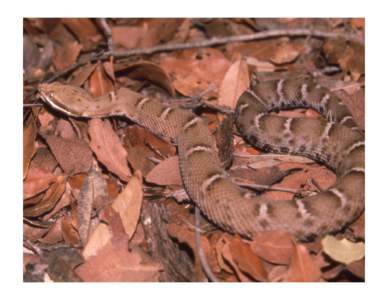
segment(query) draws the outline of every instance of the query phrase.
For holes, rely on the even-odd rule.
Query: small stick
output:
[[[300,36],[310,36],[318,38],[342,38],[348,41],[351,41],[359,44],[364,45],[364,41],[358,36],[346,34],[321,31],[312,29],[298,28],[300,29],[281,29],[269,30],[251,34],[231,36],[220,38],[216,37],[198,42],[174,44],[164,44],[149,48],[139,48],[121,52],[109,51],[99,54],[94,54],[84,61],[76,63],[61,71],[49,78],[46,82],[50,83],[81,66],[85,64],[94,62],[98,60],[104,60],[112,57],[118,59],[127,58],[131,56],[147,54],[148,55],[165,51],[174,51],[188,49],[208,47],[220,45],[229,43],[244,42],[256,40],[260,40],[285,36],[295,37]]]
[[[277,187],[273,187],[269,185],[254,184],[238,182],[235,179],[236,184],[240,185],[239,186],[251,188],[260,191],[265,190],[276,191],[287,192],[295,194],[297,194],[300,192],[296,189],[292,189]]]
[[[209,280],[213,282],[217,282],[219,281],[215,275],[213,273],[207,261],[207,259],[204,252],[202,246],[201,248],[200,235],[200,229],[199,231],[200,225],[200,212],[199,208],[195,205],[195,242],[196,246],[199,256],[201,265],[205,273]]]
[[[100,26],[102,30],[107,41],[108,49],[108,51],[113,52],[113,46],[112,33],[111,29],[106,20],[106,18],[100,18],[98,19],[97,19]]]

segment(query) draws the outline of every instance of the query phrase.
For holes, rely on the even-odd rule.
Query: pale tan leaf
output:
[[[106,166],[108,170],[115,174],[119,177],[124,181],[129,181],[131,173],[127,163],[127,152],[121,144],[119,137],[117,136],[108,120],[107,121],[103,121],[99,119],[93,119],[89,121],[89,134],[91,139],[90,146],[100,162]]]
[[[276,70],[276,66],[274,65],[270,62],[266,61],[262,61],[257,59],[253,57],[248,57],[247,60],[247,64],[252,66],[254,67],[256,72],[273,72]]]
[[[222,105],[228,106],[232,108],[236,106],[237,101],[240,96],[249,86],[249,76],[248,65],[244,59],[237,59],[229,68],[224,77],[220,87],[218,103]]]
[[[102,248],[107,244],[108,244],[112,237],[113,236],[111,230],[107,224],[103,223],[99,223],[96,228],[90,236],[89,240],[85,246],[82,254],[85,259],[89,258],[91,256],[97,255],[97,254],[101,248]]]
[[[143,197],[142,184],[141,179],[141,174],[136,173],[135,172],[136,176],[132,176],[125,188],[113,202],[111,207],[119,214],[126,233],[130,240],[136,229],[139,220],[141,209]]]
[[[361,259],[365,256],[365,245],[363,242],[353,243],[346,239],[338,240],[334,237],[329,235],[322,239],[323,251],[330,257],[334,260],[345,264],[349,264],[353,262],[357,261]]]
[[[141,258],[145,255],[137,248],[133,249],[129,253],[127,243],[122,244],[118,247],[111,243],[108,243],[100,249],[96,255],[88,257],[85,263],[76,268],[75,273],[85,281],[90,282],[155,282],[159,280],[160,271],[162,269],[159,263],[151,261],[149,262],[144,262]]]
[[[179,161],[178,156],[174,156],[168,158],[160,163],[154,168],[149,172],[146,178],[147,182],[148,182],[160,185],[182,185],[182,182],[179,169]]]

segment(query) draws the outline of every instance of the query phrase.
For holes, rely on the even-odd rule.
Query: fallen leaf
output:
[[[221,51],[217,49],[207,48],[197,50],[184,50],[179,57],[166,56],[161,59],[160,66],[167,71],[172,79],[174,88],[182,94],[186,96],[191,96],[196,95],[209,89],[210,86],[213,85],[218,88],[230,64]],[[212,92],[214,93],[208,93],[203,97],[207,98],[211,96],[214,96],[217,91]]]
[[[288,232],[282,231],[270,231],[266,232],[261,232],[255,235],[253,239],[249,244],[253,251],[260,257],[272,263],[279,264],[287,264],[289,263],[294,250],[293,242],[293,238]]]
[[[295,244],[293,253],[288,271],[287,280],[291,282],[314,282],[319,280],[321,276],[321,272],[319,267],[310,255],[306,247],[299,244]]]
[[[122,243],[120,247],[114,245],[108,242],[93,256],[89,256],[84,264],[75,269],[76,274],[86,282],[156,282],[159,278],[161,267],[159,263],[155,262],[143,263],[141,255],[137,249],[133,249],[129,253],[126,243]]]
[[[235,108],[237,101],[241,95],[249,86],[250,81],[249,76],[248,66],[245,60],[240,58],[233,63],[229,68],[224,77],[220,86],[218,103],[221,105],[228,106],[228,107]]]
[[[124,181],[129,181],[131,174],[127,162],[127,153],[121,144],[120,139],[114,131],[109,121],[103,121],[99,119],[93,119],[89,121],[89,134],[91,139],[90,146],[100,162],[105,165],[108,169],[110,171],[116,175]]]
[[[160,163],[154,168],[149,172],[146,178],[146,181],[152,183],[159,185],[182,185],[182,181],[179,168],[179,160],[178,156],[174,156],[166,159]]]
[[[35,145],[35,141],[37,133],[37,129],[36,125],[35,120],[32,113],[31,113],[23,129],[23,179],[27,176],[29,164],[36,150]]]
[[[47,191],[45,195],[41,201],[34,205],[25,207],[23,210],[23,215],[26,217],[37,217],[42,215],[52,210],[59,200],[65,191],[66,184],[64,176],[58,176],[56,181]]]
[[[175,97],[175,91],[172,84],[171,80],[168,74],[158,65],[154,63],[147,61],[141,61],[133,63],[122,65],[116,68],[116,72],[125,70],[127,76],[134,79],[147,80],[154,84],[155,84],[163,88],[173,97]]]
[[[363,279],[365,278],[365,259],[360,260],[356,261],[355,261],[346,266],[347,269],[353,274]]]
[[[108,224],[103,223],[99,223],[95,229],[91,234],[89,239],[83,250],[82,254],[85,259],[88,259],[89,257],[97,255],[97,254],[100,250],[102,248],[109,243],[112,237],[113,236],[110,228]]]
[[[72,216],[64,216],[62,219],[61,225],[62,233],[63,238],[66,243],[66,244],[70,245],[74,247],[79,246],[80,242],[80,237],[76,227],[75,226]]]
[[[263,265],[262,261],[252,250],[248,244],[237,238],[234,238],[228,245],[230,249],[230,253],[236,265],[244,274],[249,276],[258,281],[267,281],[267,273]]]
[[[93,157],[91,150],[86,142],[77,138],[67,139],[59,137],[52,135],[44,135],[44,137],[50,148],[50,149],[61,167],[67,174],[74,174],[78,173],[87,172],[90,168],[92,163]]]
[[[142,205],[143,195],[141,178],[141,174],[136,174],[136,176],[132,176],[127,185],[124,189],[112,203],[112,208],[119,214],[126,233],[127,233],[129,239],[131,239],[136,229],[140,216],[141,209]]]
[[[272,56],[270,60],[274,63],[278,65],[289,63],[290,63],[296,60],[299,55],[300,54],[298,50],[296,50],[294,46],[288,42],[285,42],[278,46]]]
[[[94,97],[98,97],[104,95],[105,95],[114,90],[114,86],[112,80],[110,79],[103,66],[102,63],[98,63],[95,69],[92,73],[90,77],[90,92]]]
[[[31,168],[29,171],[27,176],[23,184],[23,197],[24,199],[28,199],[48,189],[51,184],[57,180],[57,176],[56,176],[51,173],[43,171],[38,168]]]
[[[92,19],[84,18],[63,18],[62,21],[70,30],[77,38],[85,48],[86,51],[90,48],[95,47],[98,42],[102,37],[99,30],[96,25],[96,24]]]
[[[249,66],[253,66],[255,71],[258,72],[262,73],[267,72],[273,72],[276,70],[276,66],[270,62],[266,61],[259,60],[254,57],[247,57],[246,61]]]
[[[59,71],[64,69],[75,63],[79,55],[82,48],[82,45],[80,44],[76,41],[68,41],[61,44],[56,44],[54,47],[54,52],[53,63],[57,71],[58,70]]]
[[[351,242],[346,239],[338,240],[334,237],[330,235],[328,235],[322,239],[321,243],[322,243],[324,253],[334,260],[345,264],[349,264],[353,262],[357,261],[361,259],[365,256],[365,244],[362,242],[355,243]]]

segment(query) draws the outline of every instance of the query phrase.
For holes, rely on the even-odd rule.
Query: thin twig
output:
[[[105,37],[107,41],[108,49],[108,51],[112,52],[113,50],[113,46],[112,33],[111,29],[106,20],[106,18],[99,18],[98,21],[98,23],[103,31]]]
[[[265,31],[251,34],[231,36],[221,38],[215,37],[207,40],[190,43],[174,44],[168,44],[160,45],[150,48],[144,48],[134,49],[123,52],[113,52],[112,55],[116,58],[124,58],[135,55],[148,54],[153,54],[157,52],[161,52],[172,51],[196,48],[200,48],[220,45],[230,43],[242,42],[266,39],[277,37],[286,36],[298,37],[296,36],[310,36],[320,38],[342,38],[346,40],[361,44],[364,43],[362,39],[357,36],[353,35],[338,33],[328,32],[310,29],[302,29],[278,29]]]
[[[92,55],[83,61],[78,62],[59,72],[48,79],[47,82],[52,82],[57,79],[85,64],[94,62],[98,60],[104,60],[110,57],[118,59],[129,58],[127,57],[138,55],[148,55],[160,52],[174,51],[188,49],[208,47],[230,43],[243,42],[273,38],[284,36],[296,37],[301,36],[310,36],[318,38],[340,38],[360,44],[364,45],[364,41],[360,37],[353,35],[339,33],[327,32],[311,29],[299,28],[301,29],[281,29],[271,30],[250,34],[225,37],[221,38],[215,37],[210,39],[197,42],[176,44],[164,44],[149,48],[139,48],[126,51],[117,52],[113,51],[105,51],[107,52]]]
[[[217,282],[219,281],[215,275],[213,273],[207,261],[206,255],[205,254],[201,245],[200,236],[200,229],[199,231],[200,225],[200,212],[199,208],[195,205],[195,242],[198,253],[200,260],[201,265],[205,273],[209,280],[213,282]]]
[[[268,185],[257,184],[245,183],[235,180],[236,184],[240,185],[239,186],[251,188],[260,191],[265,190],[276,191],[287,192],[291,193],[296,194],[300,193],[300,191],[296,189],[292,189],[277,187],[275,187]]]

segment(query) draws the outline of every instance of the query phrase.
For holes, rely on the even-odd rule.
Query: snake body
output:
[[[303,155],[323,163],[336,172],[337,178],[336,183],[329,189],[312,196],[288,201],[274,201],[264,200],[257,197],[247,197],[243,192],[231,179],[220,163],[213,137],[203,119],[187,110],[165,105],[159,99],[143,97],[125,88],[121,88],[114,93],[94,99],[82,88],[56,83],[39,85],[39,91],[42,99],[54,108],[68,115],[78,117],[91,117],[124,116],[158,134],[175,140],[178,147],[181,176],[186,190],[191,199],[210,220],[228,232],[251,238],[259,231],[280,229],[288,231],[301,240],[339,230],[357,218],[364,209],[364,134],[358,128],[349,111],[339,98],[310,78],[293,78],[251,83],[250,87],[240,96],[235,109],[235,124],[244,139],[253,145],[268,151]],[[288,118],[268,113],[273,110],[293,108],[297,107],[311,107],[318,111],[326,118]]]

